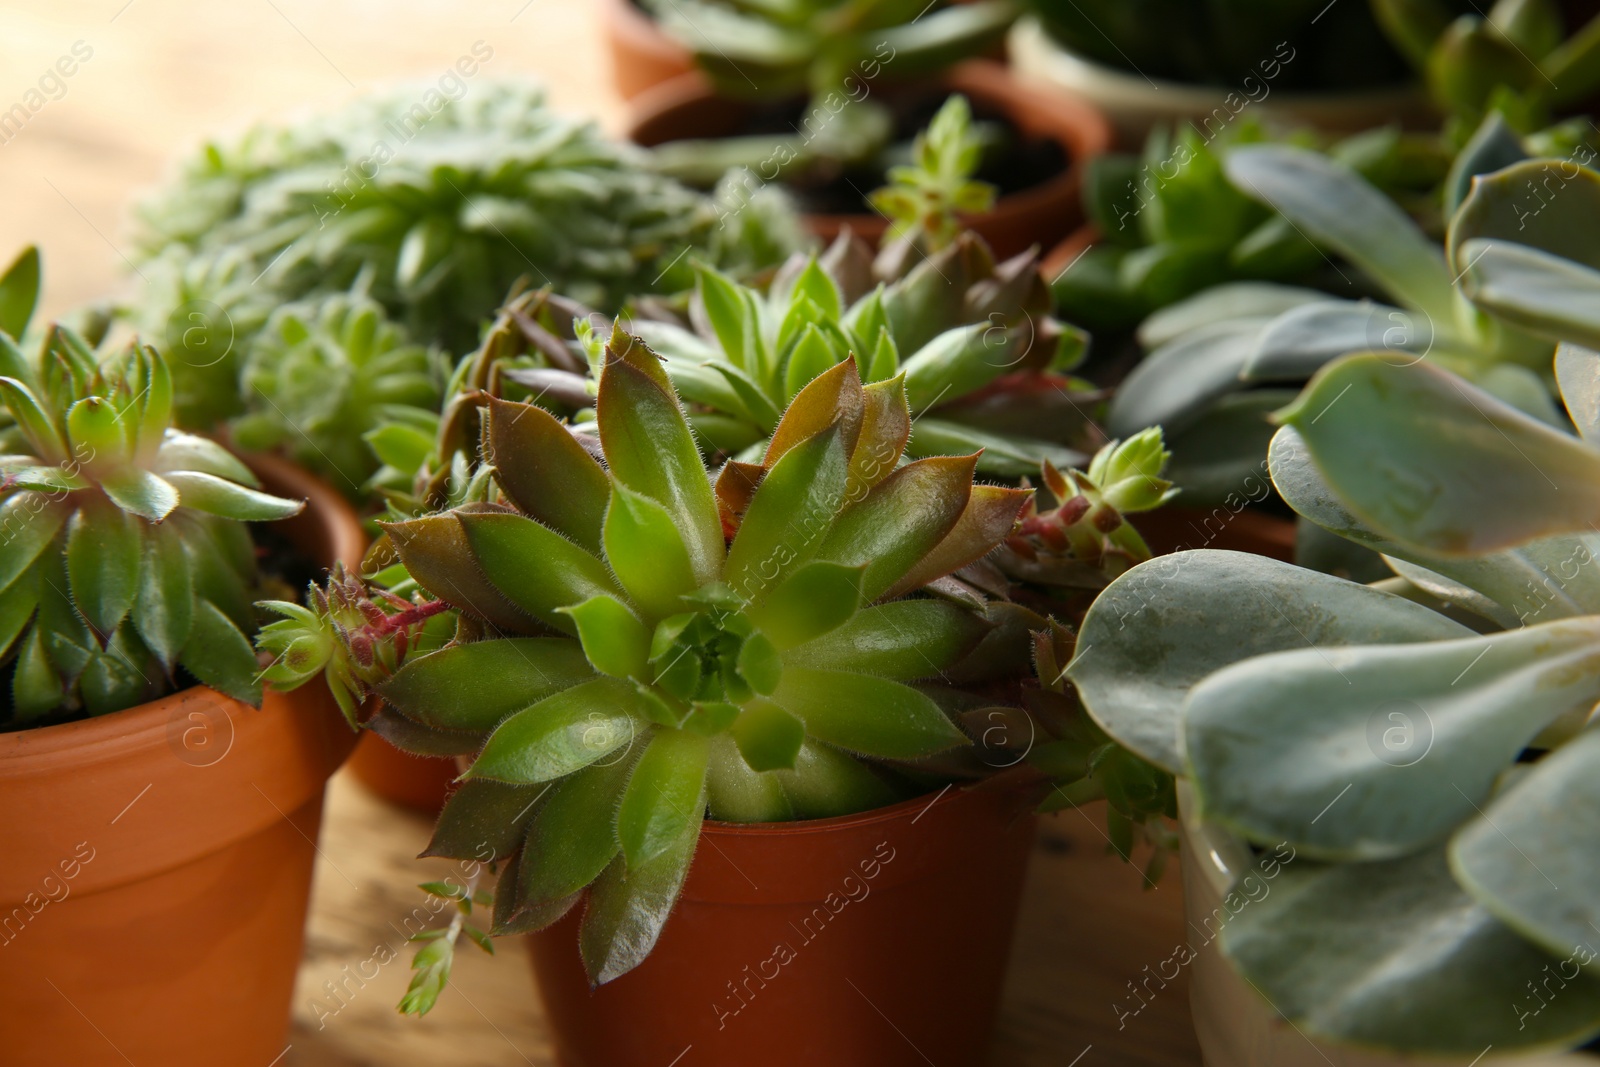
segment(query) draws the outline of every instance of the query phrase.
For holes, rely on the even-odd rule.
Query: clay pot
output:
[[[1292,563],[1295,555],[1297,526],[1294,520],[1265,512],[1249,505],[1236,509],[1221,505],[1209,510],[1168,505],[1151,512],[1134,516],[1133,523],[1156,555],[1203,548],[1245,552]]]
[[[418,756],[403,751],[375,733],[364,731],[348,764],[349,772],[369,790],[386,801],[428,815],[438,815],[454,786],[454,781],[459,774],[455,761],[449,757]]]
[[[784,824],[707,823],[681,898],[651,955],[638,968],[591,992],[578,955],[578,912],[528,939],[537,982],[563,1067],[749,1067],[856,1067],[925,1067],[931,1056],[943,1067],[980,1067],[986,1056],[1035,823],[1026,801],[1007,788],[981,788],[946,792],[855,816]]]
[[[614,84],[619,94],[627,101],[661,83],[695,70],[693,58],[689,51],[663,31],[654,20],[632,0],[601,0],[598,4],[602,31],[611,60]]]
[[[265,1067],[283,1053],[326,783],[356,741],[326,687],[318,683],[285,695],[269,691],[260,711],[201,686],[104,717],[0,735],[0,809],[6,813],[0,892],[0,1029],[7,1067],[160,1065],[164,1067]],[[251,458],[271,491],[311,501],[303,515],[284,527],[299,549],[320,563],[360,563],[359,524],[342,497],[280,460]]]
[[[1037,88],[1020,81],[1005,67],[989,60],[974,60],[955,66],[936,82],[941,92],[965,94],[977,109],[1003,113],[1022,134],[1057,141],[1069,162],[1066,169],[1039,185],[1000,197],[991,212],[964,220],[1004,259],[1036,245],[1048,247],[1073,229],[1082,219],[1080,188],[1083,163],[1110,148],[1111,130],[1102,114],[1076,97]],[[719,98],[697,72],[663,83],[638,98],[626,134],[637,144],[652,146],[675,140],[730,136],[740,130],[752,107],[746,102]],[[807,214],[809,228],[826,242],[846,227],[869,242],[878,242],[888,225],[880,214],[865,211],[846,215]]]

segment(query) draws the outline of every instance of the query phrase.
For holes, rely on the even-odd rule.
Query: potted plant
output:
[[[1473,299],[1533,334],[1561,342],[1553,367],[1578,437],[1533,418],[1431,361],[1399,364],[1382,351],[1349,355],[1323,368],[1287,410],[1271,447],[1276,488],[1304,519],[1384,555],[1392,577],[1370,586],[1231,553],[1187,554],[1129,570],[1090,607],[1070,674],[1091,714],[1123,744],[1187,781],[1197,924],[1232,969],[1209,965],[1194,993],[1200,1037],[1218,1063],[1300,1064],[1310,1044],[1368,1049],[1363,1065],[1399,1063],[1404,1056],[1447,1057],[1464,1064],[1492,1053],[1529,1064],[1594,1062],[1588,1054],[1540,1059],[1540,1051],[1579,1046],[1600,1032],[1593,838],[1597,622],[1591,559],[1600,360],[1594,307],[1600,284],[1592,237],[1600,177],[1573,175],[1565,205],[1520,230],[1513,200],[1492,201],[1451,252]],[[1478,186],[1527,176],[1514,167]]]
[[[1390,47],[1365,4],[1320,5],[1313,0],[1297,0],[1265,6],[1248,2],[1195,5],[1173,0],[1091,0],[1024,0],[1031,17],[1019,23],[1009,45],[1018,70],[1082,96],[1109,115],[1124,146],[1140,145],[1153,127],[1191,123],[1211,138],[1245,113],[1339,133],[1353,133],[1401,119],[1419,124],[1429,118],[1425,100],[1411,88],[1404,60]]]
[[[661,82],[692,72],[695,60],[687,47],[662,30],[638,0],[602,0],[597,6],[602,32],[611,61],[613,81],[618,94],[628,101]]]
[[[994,207],[966,219],[1004,257],[1060,238],[1076,220],[1076,186],[1082,163],[1108,147],[1109,129],[1093,109],[1022,86],[1000,65],[978,59],[952,66],[957,59],[978,54],[1002,34],[1015,13],[1007,0],[939,5],[922,13],[879,0],[867,4],[809,3],[781,9],[716,3],[662,4],[660,24],[694,51],[702,76],[674,79],[637,98],[628,134],[633,141],[654,148],[658,168],[705,187],[730,168],[743,168],[747,189],[778,180],[795,195],[814,232],[830,240],[845,226],[873,241],[886,225],[866,204],[866,191],[880,186],[889,168],[905,160],[914,135],[953,92],[967,97],[978,120],[972,170],[999,189]],[[743,194],[730,197],[724,211],[737,215]]]
[[[323,686],[287,695],[263,687],[251,640],[263,574],[256,551],[266,552],[273,578],[290,580],[361,551],[360,529],[346,504],[317,480],[270,456],[246,464],[212,441],[173,429],[173,383],[165,359],[150,347],[95,351],[88,339],[58,325],[42,331],[32,355],[19,347],[37,301],[39,257],[30,248],[0,279],[0,399],[5,406],[3,628],[9,700],[0,731],[0,796],[9,814],[5,865],[0,877],[0,936],[10,961],[0,985],[8,1058],[20,1064],[104,1062],[110,1054],[152,1063],[213,1063],[219,1057],[264,1063],[281,1054],[297,968],[325,781],[352,748]],[[140,960],[138,982],[122,980],[129,960]]]

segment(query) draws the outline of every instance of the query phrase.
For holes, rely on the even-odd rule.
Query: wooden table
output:
[[[450,987],[433,1013],[421,1020],[398,1016],[393,1008],[408,984],[410,951],[397,927],[427,900],[415,883],[449,872],[450,863],[412,859],[428,840],[429,822],[376,799],[343,773],[333,780],[317,869],[306,955],[294,1001],[295,1022],[284,1067],[403,1067],[447,1064],[451,1067],[551,1067],[555,1063],[523,947],[516,939],[500,942],[492,958],[467,945],[458,952]],[[1127,1010],[1137,1005],[1127,987],[1170,956],[1184,936],[1176,864],[1158,889],[1143,891],[1136,871],[1108,854],[1096,808],[1050,816],[1042,824],[1025,893],[991,1063],[999,1067],[1197,1067],[1200,1058],[1189,1023],[1186,976],[1160,990],[1142,1011],[1119,1026],[1116,1004]]]

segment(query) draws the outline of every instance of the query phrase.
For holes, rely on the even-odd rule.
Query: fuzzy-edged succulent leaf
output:
[[[965,743],[966,737],[932,699],[914,688],[891,680],[846,671],[788,667],[773,702],[803,720],[809,735],[852,752],[884,759],[914,759],[927,756]]]
[[[916,461],[899,468],[864,497],[843,511],[817,551],[819,558],[853,566],[866,565],[862,597],[874,601],[906,576],[954,530],[965,512],[972,493],[972,478],[977,456],[962,457],[934,457]]]
[[[619,757],[605,759],[552,784],[544,801],[530,823],[521,859],[517,889],[523,903],[537,907],[577,893],[596,879],[620,851],[614,820],[634,762],[628,752]]]
[[[554,694],[506,718],[495,729],[465,776],[519,784],[533,784],[556,779],[599,761],[632,743],[645,718],[644,702],[630,683],[614,678],[598,678]]]
[[[1455,1057],[1466,1063],[1492,1046],[1497,1051],[1575,1046],[1594,1034],[1600,1010],[1600,980],[1579,974],[1553,996],[1535,997],[1533,992],[1572,950],[1552,958],[1518,935],[1460,888],[1451,876],[1441,847],[1399,860],[1320,867],[1306,859],[1271,855],[1239,883],[1237,912],[1222,929],[1223,950],[1246,981],[1308,1036],[1369,1048]]]
[[[662,504],[617,482],[613,483],[611,501],[605,517],[604,536],[606,558],[617,578],[633,602],[649,615],[659,618],[682,611],[682,597],[697,587],[692,561],[672,515]]]
[[[600,984],[608,982],[635,968],[651,951],[676,902],[698,841],[700,825],[698,821],[650,861],[631,867],[619,855],[593,883],[579,938],[580,953],[591,983]]]
[[[54,501],[44,493],[26,491],[11,494],[0,502],[0,536],[4,537],[5,552],[0,552],[0,589],[8,588],[31,567],[52,543],[71,513],[65,505]]]
[[[561,638],[506,638],[453,645],[406,661],[395,674],[376,688],[386,703],[420,724],[442,730],[487,731],[511,714],[595,677],[592,669],[577,641]]]
[[[821,432],[787,451],[767,473],[748,505],[729,549],[724,581],[741,595],[755,601],[817,553],[825,543],[844,498],[848,473],[848,454],[838,426]]]
[[[708,758],[708,739],[686,730],[665,730],[655,733],[634,765],[617,811],[616,834],[629,870],[637,870],[671,849],[685,834],[692,833],[701,823],[704,811],[704,789]]]
[[[250,641],[226,615],[208,600],[198,599],[195,603],[190,635],[179,657],[180,664],[203,683],[233,698],[258,707],[262,698],[260,668]]]
[[[152,522],[160,522],[182,503],[178,487],[164,477],[138,467],[127,466],[107,471],[100,476],[100,487],[112,501],[125,511]],[[244,488],[243,492],[255,492]]]
[[[592,552],[600,551],[602,525],[610,497],[610,482],[602,468],[562,424],[537,405],[513,403],[490,397],[487,425],[488,449],[487,460],[495,465],[497,482],[516,508]]]
[[[1485,636],[1419,644],[1297,649],[1254,657],[1210,675],[1192,690],[1184,706],[1185,753],[1206,814],[1258,841],[1287,841],[1320,859],[1371,860],[1407,854],[1441,840],[1483,807],[1499,775],[1545,727],[1577,709],[1592,707],[1600,697],[1600,622],[1577,618]]]
[[[1180,734],[1182,702],[1194,685],[1220,668],[1271,652],[1385,643],[1402,644],[1467,637],[1469,629],[1411,601],[1359,584],[1246,553],[1199,549],[1148,561],[1123,574],[1098,596],[1083,622],[1069,674],[1091,715],[1113,738],[1142,757],[1176,774],[1184,771]]]
[[[514,854],[522,842],[524,831],[546,789],[542,786],[520,786],[484,780],[461,783],[447,799],[422,857],[442,857],[490,863],[504,860]]]
[[[786,653],[784,661],[793,665],[854,672],[900,681],[933,678],[950,667],[976,646],[990,627],[975,611],[938,599],[892,601],[862,609],[842,625]]]
[[[812,380],[795,396],[776,427],[763,459],[763,466],[772,467],[791,449],[838,423],[847,454],[854,450],[861,434],[866,413],[864,406],[866,394],[858,376],[854,360],[847,359],[832,366]]]
[[[454,514],[437,514],[395,523],[381,523],[411,578],[435,597],[484,619],[500,629],[515,633],[540,629],[534,616],[515,606],[487,580],[473,559],[473,553],[464,529]],[[581,552],[569,543],[567,548]]]
[[[598,558],[534,520],[509,512],[459,512],[454,516],[463,529],[474,559],[492,584],[515,608],[555,628],[575,633],[575,624],[558,609],[571,607],[595,596],[620,594],[606,565]]]
[[[1321,371],[1281,419],[1297,429],[1316,466],[1352,511],[1380,534],[1443,555],[1481,554],[1565,532],[1589,529],[1600,523],[1600,453],[1514,410],[1465,381],[1425,363],[1397,367],[1378,354],[1348,356]]]
[[[132,607],[132,620],[143,642],[169,670],[185,644],[192,629],[194,609],[193,583],[186,551],[180,537],[167,525],[145,527],[143,534],[142,555],[136,592]]]
[[[558,610],[571,617],[576,626],[584,655],[593,668],[603,674],[618,678],[641,677],[645,675],[650,648],[651,636],[644,624],[625,603],[608,594],[599,594],[576,605]]]
[[[781,707],[766,701],[757,701],[743,710],[731,730],[741,758],[751,771],[761,772],[794,768],[806,735],[806,725]]]
[[[1600,756],[1600,730],[1592,728],[1531,767],[1456,835],[1449,848],[1452,868],[1457,878],[1473,897],[1510,926],[1557,957],[1570,957],[1578,946],[1592,945],[1594,932],[1600,921],[1600,882],[1594,870],[1600,853],[1600,776],[1594,772]],[[1591,950],[1576,962],[1590,972],[1600,974],[1600,956]]]
[[[850,465],[850,485],[870,489],[892,474],[904,452],[911,432],[911,417],[905,394],[903,377],[896,377],[886,381],[875,382],[864,388],[862,425]]]
[[[1014,531],[1021,513],[1031,498],[1032,490],[983,485],[974,485],[959,519],[949,533],[883,595],[891,598],[909,593],[984,557]]]
[[[67,525],[65,548],[67,571],[73,602],[89,624],[102,636],[109,637],[133,606],[139,583],[143,546],[138,520],[106,501],[91,497],[80,506]]]
[[[180,506],[243,522],[261,522],[283,519],[298,514],[304,507],[304,501],[284,499],[240,485],[214,475],[196,471],[171,471],[162,475],[160,479],[177,490]]]
[[[716,579],[723,560],[723,535],[709,479],[678,400],[657,358],[641,344],[621,333],[614,337],[600,381],[597,414],[601,437],[610,471],[619,482],[665,506],[675,519],[700,583]]]
[[[752,621],[780,650],[803,644],[830,632],[850,621],[861,605],[861,586],[863,568],[824,562],[813,562],[796,569],[749,613]]]

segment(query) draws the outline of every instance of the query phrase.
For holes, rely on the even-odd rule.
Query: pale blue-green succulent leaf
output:
[[[1290,310],[1313,303],[1334,302],[1334,298],[1321,291],[1264,282],[1234,282],[1216,286],[1153,313],[1139,326],[1137,336],[1142,347],[1152,351],[1197,329],[1222,323],[1236,323],[1244,320],[1269,321]]]
[[[1476,239],[1465,242],[1460,252],[1463,263],[1462,289],[1472,302],[1510,324],[1542,337],[1600,347],[1600,271],[1542,250],[1502,241]]]
[[[1426,317],[1392,306],[1364,300],[1349,302],[1318,302],[1300,306],[1274,319],[1262,332],[1256,350],[1239,374],[1246,382],[1303,381],[1336,357],[1357,351],[1384,350],[1397,362],[1409,362],[1427,355],[1434,342],[1432,325]]]
[[[1241,322],[1225,322],[1196,330],[1148,354],[1120,386],[1106,416],[1106,429],[1113,437],[1126,438],[1146,428],[1158,425],[1175,434],[1200,417],[1217,399],[1241,388],[1240,375],[1254,354],[1264,325],[1252,319]]]
[[[1600,352],[1572,343],[1563,343],[1558,347],[1555,358],[1555,373],[1567,411],[1580,435],[1590,443],[1600,445]]]

